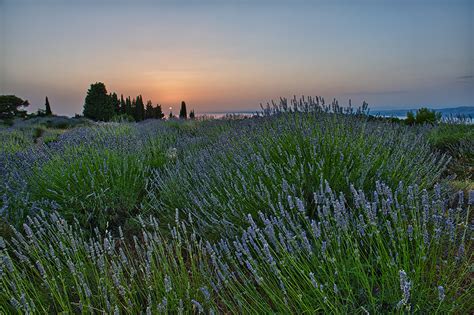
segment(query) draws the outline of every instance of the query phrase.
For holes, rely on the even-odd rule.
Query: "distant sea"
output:
[[[474,119],[474,106],[461,106],[463,107],[445,108],[439,108],[434,110],[441,113],[443,117],[447,118],[453,116],[453,117],[461,115],[466,116],[470,116]],[[370,115],[378,115],[386,117],[394,117],[402,119],[406,117],[407,112],[411,111],[415,113],[417,109],[370,109]],[[252,116],[258,112],[260,112],[257,110],[253,111],[231,111],[211,112],[207,112],[197,113],[197,116],[204,116],[216,118],[216,119],[224,117],[227,115]]]
[[[474,118],[474,106],[461,106],[463,107],[445,108],[434,108],[433,110],[441,113],[444,118],[460,116],[460,115]],[[406,118],[407,113],[411,110],[414,114],[418,109],[371,109],[370,112],[371,115],[378,115],[387,117]]]
[[[249,117],[250,117],[254,115],[259,111],[256,110],[254,111],[238,111],[218,112],[207,112],[197,113],[195,114],[199,117],[211,117],[217,119],[222,118],[228,115],[244,116]]]

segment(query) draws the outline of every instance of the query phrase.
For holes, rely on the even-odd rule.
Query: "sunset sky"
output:
[[[474,106],[474,0],[420,1],[256,1],[119,1],[44,1],[0,0],[0,94],[14,94],[29,100],[31,111],[44,106],[44,97],[48,95],[54,113],[70,115],[81,113],[86,92],[91,83],[99,81],[106,83],[108,91],[134,96],[142,94],[145,101],[176,107],[183,100],[198,112],[258,109],[260,103],[283,96],[302,95],[321,95],[328,99],[335,97],[344,105],[351,97],[354,105],[366,100],[372,108],[393,108]]]

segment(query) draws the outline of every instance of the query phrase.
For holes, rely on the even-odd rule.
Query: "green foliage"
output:
[[[416,119],[415,116],[412,111],[410,111],[408,112],[407,113],[406,123],[409,125],[411,125],[415,124]]]
[[[97,127],[93,130],[95,140],[80,145],[68,146],[63,150],[59,152],[50,151],[48,160],[44,163],[33,166],[32,171],[28,178],[29,188],[33,200],[41,200],[45,199],[53,201],[59,206],[60,213],[69,220],[76,218],[83,227],[91,229],[97,227],[101,230],[105,230],[107,223],[116,224],[136,215],[143,195],[148,174],[151,169],[162,167],[168,160],[164,146],[165,137],[158,138],[151,135],[137,138],[136,131],[133,125],[122,124],[109,126]],[[131,150],[121,147],[110,147],[107,143],[108,138],[124,139],[119,141],[129,141],[135,144],[135,148]]]
[[[466,180],[466,186],[472,188],[474,184],[474,125],[470,124],[441,124],[430,130],[428,137],[429,143],[436,149],[448,154],[454,158],[449,167],[450,174],[456,174],[457,180]]]
[[[113,117],[114,113],[114,105],[111,100],[111,98],[107,95],[107,91],[105,86],[102,82],[98,82],[91,85],[87,93],[85,100],[83,114],[84,116],[93,120],[100,121],[108,121]]]
[[[29,104],[29,102],[18,97],[14,95],[0,95],[0,119],[5,120],[11,119],[15,117],[22,117],[26,116],[26,111],[20,109],[20,107],[27,107]]]
[[[34,127],[33,138],[34,142],[37,142],[38,138],[40,138],[43,134],[45,130],[41,127],[36,127],[35,129]]]
[[[407,114],[406,123],[410,125],[417,124],[433,124],[438,123],[441,119],[441,113],[434,111],[436,110],[431,110],[427,108],[421,108],[417,110],[416,115],[414,115],[410,110]]]
[[[114,223],[120,222],[134,212],[143,188],[145,169],[139,156],[110,150],[99,150],[86,146],[70,148],[60,156],[54,156],[45,164],[38,169],[30,180],[32,184],[31,189],[33,199],[39,199],[46,198],[57,202],[64,217],[68,219],[77,218],[83,227],[105,229],[107,222]]]

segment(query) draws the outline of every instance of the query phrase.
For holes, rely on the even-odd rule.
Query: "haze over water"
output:
[[[55,113],[70,115],[81,113],[85,94],[90,84],[99,81],[104,82],[110,92],[134,96],[142,94],[144,99],[177,109],[182,100],[198,112],[250,111],[259,109],[259,104],[280,96],[305,95],[321,95],[329,100],[336,96],[345,105],[350,97],[356,106],[365,100],[375,108],[394,108],[474,106],[474,32],[473,25],[474,1],[467,0],[425,1],[199,1],[50,1],[0,0],[0,94],[15,94],[30,101],[30,112],[44,106],[44,97],[48,96]]]

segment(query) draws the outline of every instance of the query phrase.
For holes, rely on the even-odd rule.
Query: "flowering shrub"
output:
[[[437,186],[432,199],[425,189],[419,195],[417,186],[399,187],[394,191],[379,182],[372,198],[351,187],[354,207],[346,207],[346,196],[336,193],[327,185],[313,195],[318,208],[317,215],[311,218],[306,215],[307,204],[297,196],[282,192],[281,200],[269,212],[247,217],[247,227],[236,237],[210,242],[194,232],[192,217],[179,219],[178,212],[169,237],[164,236],[156,218],[140,219],[142,231],[128,243],[120,229],[116,238],[108,230],[102,235],[98,230],[88,239],[77,224],[70,225],[56,213],[47,214],[43,212],[27,220],[22,233],[15,230],[15,236],[9,240],[0,239],[0,281],[2,285],[0,304],[6,312],[76,312],[139,313],[176,312],[297,313],[310,312],[345,313],[351,310],[377,313],[386,312],[411,311],[469,313],[472,309],[473,289],[469,277],[472,259],[472,232],[468,226],[469,209],[460,204],[455,208],[448,208]]]
[[[463,195],[452,197],[441,177],[449,158],[434,151],[425,139],[426,127],[414,127],[367,120],[363,110],[342,112],[337,105],[319,107],[319,98],[272,107],[265,109],[265,115],[250,119],[178,122],[109,123],[69,130],[50,142],[0,152],[0,215],[10,226],[0,239],[0,313],[147,313],[400,313],[404,312],[449,313],[472,313],[474,294],[472,275],[473,247],[471,203],[465,204]],[[125,229],[127,224],[134,224],[134,229]]]

